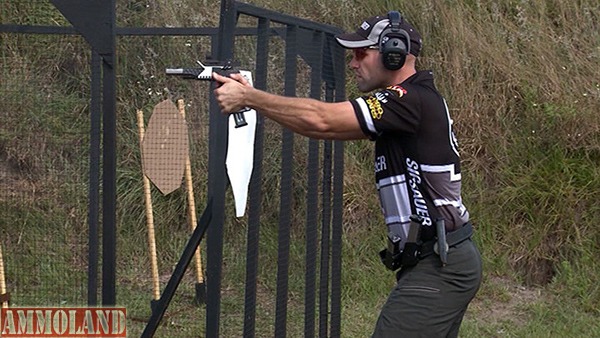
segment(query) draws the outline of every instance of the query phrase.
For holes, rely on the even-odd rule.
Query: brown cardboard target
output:
[[[179,112],[175,104],[169,100],[164,100],[155,106],[144,135],[142,143],[142,155],[143,169],[145,174],[162,193],[166,195],[177,189],[181,186],[189,149],[187,124],[184,118]]]

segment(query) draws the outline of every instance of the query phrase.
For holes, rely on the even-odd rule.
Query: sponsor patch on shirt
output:
[[[382,115],[383,115],[383,109],[379,100],[375,97],[374,96],[370,96],[365,100],[368,106],[371,115],[373,119],[381,119]]]
[[[393,91],[397,93],[399,97],[401,97],[407,93],[406,89],[398,85],[395,85],[387,87],[387,89]]]

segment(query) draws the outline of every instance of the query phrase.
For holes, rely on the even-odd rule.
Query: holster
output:
[[[392,271],[394,271],[398,269],[402,266],[402,253],[394,250],[390,250],[388,248],[381,250],[379,253],[380,258],[382,262],[386,268]]]
[[[415,266],[418,262],[420,258],[421,247],[420,234],[423,219],[420,217],[412,214],[410,218],[411,219],[409,231],[407,239],[402,251],[400,251],[398,242],[392,242],[392,240],[388,238],[388,248],[380,251],[379,254],[383,263],[389,270],[394,271],[402,267],[408,267]]]

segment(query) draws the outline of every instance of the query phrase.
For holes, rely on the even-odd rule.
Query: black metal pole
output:
[[[158,302],[153,310],[150,318],[141,336],[145,338],[153,337],[174,295],[197,249],[200,244],[205,233],[210,223],[212,216],[211,211],[214,204],[209,200],[201,217],[198,221],[197,227],[194,230],[175,268],[173,273]]]
[[[206,337],[215,338],[219,337],[220,310],[223,249],[223,229],[225,210],[226,168],[225,164],[227,143],[227,117],[222,114],[211,92],[210,99],[209,160],[208,185],[208,198],[213,200],[212,221],[207,234],[207,276],[206,281],[207,293],[206,304],[207,308],[206,319]],[[221,4],[220,21],[216,44],[217,44],[216,56],[217,60],[231,60],[233,56],[233,50],[235,23],[235,2],[231,0],[223,0]]]
[[[315,338],[316,285],[317,268],[318,258],[318,234],[319,172],[319,157],[320,141],[313,139],[309,139],[309,147],[307,173],[307,197],[306,202],[307,206],[306,219],[306,261],[305,282],[305,307],[304,338]],[[322,53],[312,53],[310,56],[311,73],[310,96],[318,100],[322,99],[321,87],[322,69]],[[311,42],[314,47],[322,46],[323,42],[323,34],[320,32],[313,32]]]
[[[341,308],[342,258],[343,208],[343,184],[344,162],[344,141],[334,141],[334,148],[333,192],[332,203],[333,210],[332,215],[332,222],[331,283],[331,324],[330,337],[337,338],[341,336]],[[343,65],[345,58],[345,52],[339,47],[336,44],[333,51],[333,56],[335,60],[333,71],[335,75],[335,101],[339,102],[346,99],[345,86],[345,70]]]
[[[82,35],[102,60],[102,103],[103,141],[102,208],[102,232],[103,236],[102,241],[102,304],[107,305],[116,305],[116,71],[115,67],[116,47],[116,22],[115,18],[116,0],[89,0],[84,2],[77,0],[51,0],[52,4],[69,20],[78,33]],[[90,237],[97,230],[90,228]],[[92,212],[90,216],[94,218],[93,207],[89,207]],[[90,247],[90,258],[93,253],[94,248]],[[91,237],[91,245],[96,245]],[[89,289],[89,294],[96,291]]]
[[[282,157],[280,187],[280,206],[278,232],[277,284],[276,299],[275,337],[286,337],[287,331],[288,300],[289,294],[289,268],[290,246],[291,222],[293,191],[294,134],[290,129],[282,128]],[[297,72],[297,52],[298,48],[297,41],[298,31],[297,26],[292,25],[288,25],[286,29],[285,68],[285,75],[284,92],[286,96],[296,96]]]
[[[88,217],[88,225],[89,229],[88,242],[88,305],[92,306],[97,305],[98,277],[99,243],[99,215],[100,159],[101,125],[101,59],[97,52],[92,49],[91,66],[91,91],[90,114],[90,143],[89,166]]]
[[[116,152],[116,78],[115,59],[116,55],[115,4],[116,0],[107,0],[106,5],[110,4],[111,16],[106,38],[111,40],[111,52],[102,55],[103,63],[103,175],[103,230],[102,245],[103,253],[102,276],[102,305],[116,305],[116,200],[117,196],[116,187],[116,167],[117,163]]]
[[[252,175],[249,187],[249,200],[246,267],[245,297],[244,308],[244,322],[243,337],[248,338],[255,338],[255,332],[258,267],[260,230],[260,221],[262,201],[262,194],[261,190],[262,184],[264,151],[263,147],[264,141],[264,118],[259,112],[257,119],[256,134],[254,148],[254,158]],[[256,73],[255,88],[266,90],[267,87],[268,58],[269,44],[269,34],[270,20],[266,18],[260,18],[258,22],[257,36]]]

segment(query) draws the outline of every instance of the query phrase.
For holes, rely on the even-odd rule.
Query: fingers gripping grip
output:
[[[234,112],[233,115],[235,126],[237,128],[245,126],[248,124],[245,119],[244,112],[249,111],[250,109],[246,107],[237,112]],[[219,74],[223,76],[230,77],[231,77],[231,74],[238,73],[240,71],[229,68],[225,68],[225,69],[214,70]]]

